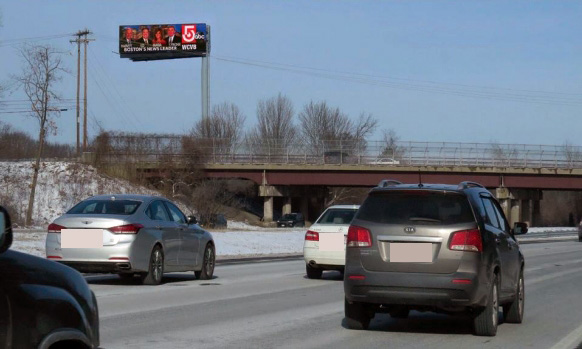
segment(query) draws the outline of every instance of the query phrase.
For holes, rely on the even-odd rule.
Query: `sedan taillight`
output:
[[[483,249],[481,235],[480,231],[477,229],[471,229],[469,230],[465,230],[454,232],[451,237],[449,243],[449,249],[457,251],[464,251],[481,252]]]
[[[47,232],[48,230],[48,233],[58,233],[60,234],[62,229],[66,229],[66,227],[56,224],[52,223],[48,226]]]
[[[306,241],[319,241],[319,233],[317,232],[312,231],[308,230],[306,233],[305,238]]]
[[[107,229],[113,233],[120,234],[137,234],[140,229],[144,227],[143,225],[139,224],[129,224],[125,225],[117,226]]]
[[[370,231],[368,229],[361,227],[351,225],[348,230],[347,241],[347,247],[371,247],[372,243]]]

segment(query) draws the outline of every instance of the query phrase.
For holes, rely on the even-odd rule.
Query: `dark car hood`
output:
[[[50,286],[60,288],[65,290],[78,299],[90,300],[92,296],[89,288],[84,278],[78,272],[73,269],[58,263],[24,253],[8,250],[0,255],[0,287],[7,288],[19,287],[20,285],[27,284]]]

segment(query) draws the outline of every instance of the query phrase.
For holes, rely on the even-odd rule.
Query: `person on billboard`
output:
[[[134,33],[132,28],[130,27],[126,27],[124,30],[124,37],[121,41],[121,45],[124,46],[133,46],[137,43],[136,42],[134,39]]]
[[[137,41],[139,44],[147,46],[152,44],[152,40],[149,37],[149,28],[145,27],[142,30],[142,38],[141,38],[138,40]]]
[[[167,45],[167,41],[162,38],[162,31],[161,29],[157,29],[155,30],[154,39],[152,40],[152,44],[156,46],[165,46]]]
[[[177,35],[176,34],[175,29],[173,26],[169,26],[167,29],[167,35],[166,42],[167,40],[167,45],[171,46],[180,45],[181,43],[181,38]]]

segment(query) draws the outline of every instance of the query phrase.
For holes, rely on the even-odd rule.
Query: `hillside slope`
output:
[[[33,221],[35,226],[45,226],[80,201],[90,196],[104,194],[123,194],[127,193],[153,195],[161,195],[159,192],[135,185],[123,180],[106,176],[98,173],[96,169],[90,166],[76,163],[64,162],[42,162],[39,174],[33,213]],[[0,162],[0,204],[7,207],[13,216],[13,220],[21,226],[25,219],[33,173],[33,162],[27,161],[25,162]]]

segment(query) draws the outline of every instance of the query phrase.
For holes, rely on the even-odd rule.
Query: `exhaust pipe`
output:
[[[117,267],[121,270],[129,270],[131,268],[129,263],[117,263]]]
[[[310,260],[308,264],[313,267],[314,266],[317,264],[314,260]]]

